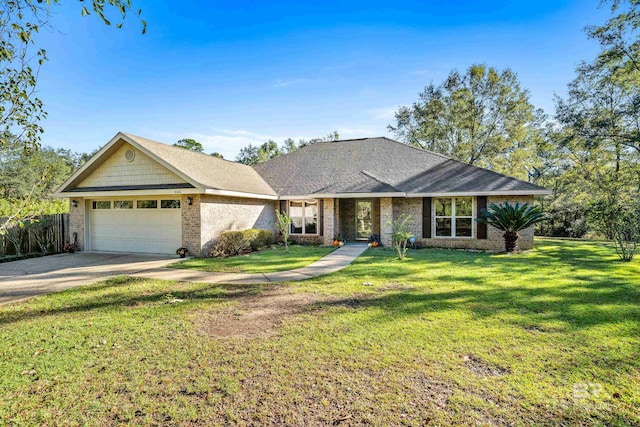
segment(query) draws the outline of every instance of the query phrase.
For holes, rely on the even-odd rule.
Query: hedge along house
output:
[[[291,232],[293,240],[330,245],[335,235],[342,235],[347,241],[366,241],[371,234],[380,234],[383,245],[391,244],[391,220],[409,213],[414,219],[412,231],[420,246],[478,249],[504,251],[502,232],[475,221],[481,209],[491,203],[513,202],[532,203],[535,195],[549,194],[547,189],[385,138],[369,138],[316,143],[252,167],[167,145],[123,133],[119,133],[57,190],[57,196],[70,198],[70,228],[81,248],[94,251],[173,253],[179,246],[187,247],[192,254],[206,256],[222,231],[252,228],[275,230],[275,209],[286,211],[293,220]],[[533,228],[521,232],[520,249],[533,248]]]

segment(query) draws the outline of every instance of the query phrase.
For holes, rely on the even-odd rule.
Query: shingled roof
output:
[[[276,199],[298,197],[365,197],[369,195],[382,197],[510,194],[517,195],[550,193],[545,188],[451,159],[445,156],[410,146],[384,137],[322,142],[318,142],[252,167],[120,132],[88,162],[59,188],[58,195],[81,192],[187,188],[200,192]],[[125,142],[140,149],[183,179],[186,183],[156,186],[98,187],[82,187],[82,181]]]
[[[299,196],[329,197],[337,195],[361,194],[366,193],[393,196],[460,194],[488,195],[493,194],[546,194],[549,190],[536,185],[451,159],[442,155],[410,146],[384,137],[318,142],[253,167],[281,197]]]
[[[189,177],[191,182],[195,182],[206,188],[266,195],[277,195],[274,191],[252,167],[239,163],[226,160],[182,148],[164,144],[129,134],[124,134],[151,153],[160,158]]]
[[[58,194],[100,191],[147,190],[155,189],[196,188],[201,192],[220,191],[236,193],[248,197],[252,195],[263,196],[267,198],[277,198],[277,194],[263,178],[250,166],[191,151],[186,149],[164,144],[126,133],[120,132],[91,159],[57,190]],[[186,181],[185,185],[176,184],[143,186],[139,185],[123,188],[118,186],[102,187],[85,187],[81,184],[85,178],[121,146],[127,143],[139,149]]]

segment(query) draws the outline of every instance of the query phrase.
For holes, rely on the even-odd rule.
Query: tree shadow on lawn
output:
[[[510,320],[526,328],[535,328],[538,322],[559,321],[569,330],[605,324],[633,322],[632,333],[640,333],[640,293],[638,286],[627,280],[637,268],[620,270],[607,245],[552,244],[543,244],[532,253],[512,256],[435,249],[412,251],[409,256],[414,260],[394,261],[392,251],[364,254],[345,270],[310,282],[320,290],[326,284],[355,281],[348,289],[352,294],[344,298],[328,297],[325,301],[308,303],[312,306],[378,307],[385,313],[376,320],[381,322],[455,309],[465,311],[479,318],[511,314]],[[76,288],[24,303],[0,308],[0,325],[51,315],[105,309],[120,310],[124,307],[157,304],[167,299],[167,295],[184,300],[183,306],[205,301],[220,303],[258,294],[279,285],[257,285],[191,284],[168,282],[166,287],[152,286],[148,289],[132,286],[147,279],[120,277],[89,286]],[[358,295],[358,284],[374,276],[381,286],[396,281],[415,286],[403,286],[402,292],[389,286],[371,294],[372,288],[362,288],[366,295]],[[558,284],[553,277],[542,277],[569,266],[582,274],[560,273]]]
[[[586,244],[550,241],[544,240],[531,252],[513,255],[495,254],[436,249],[410,251],[406,261],[395,261],[391,253],[373,253],[368,257],[357,260],[347,271],[322,279],[325,284],[338,284],[342,273],[352,280],[372,281],[381,284],[397,281],[413,289],[363,297],[362,306],[382,308],[384,312],[379,321],[422,315],[433,311],[464,310],[479,318],[511,314],[510,319],[525,328],[535,328],[539,322],[559,321],[569,330],[607,324],[630,322],[635,325],[628,329],[640,334],[640,292],[637,263],[623,264],[618,261],[611,244],[590,242]],[[338,300],[332,304],[341,305]]]
[[[597,325],[633,322],[635,326],[629,334],[640,334],[640,293],[629,285],[610,283],[606,284],[574,285],[558,286],[554,288],[536,288],[508,286],[497,289],[459,289],[443,291],[434,290],[430,291],[407,290],[400,292],[387,292],[382,295],[361,298],[359,306],[381,308],[385,312],[378,317],[380,322],[392,321],[402,318],[421,316],[427,313],[454,310],[463,310],[478,318],[487,318],[507,313],[521,316],[523,320],[516,323],[526,328],[533,326],[538,322],[546,322],[552,320],[563,322],[566,330],[586,328]],[[342,305],[343,301],[334,301],[329,304]],[[473,282],[477,278],[469,278],[468,282]],[[456,280],[465,280],[459,276],[456,276]],[[345,298],[345,301],[353,301],[353,298]]]
[[[166,282],[172,286],[147,291],[143,289],[129,288],[129,286],[148,281],[147,279],[125,276],[121,276],[92,285],[74,288],[16,304],[0,307],[0,326],[22,321],[64,313],[77,313],[109,309],[118,310],[140,306],[146,306],[163,303],[175,298],[185,300],[178,305],[182,307],[191,304],[206,301],[214,303],[222,303],[257,294],[274,286],[254,284],[249,285],[237,284],[232,285],[176,282]],[[186,286],[190,289],[180,289],[181,285]]]

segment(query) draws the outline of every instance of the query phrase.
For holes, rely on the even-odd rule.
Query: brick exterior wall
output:
[[[394,220],[398,220],[403,214],[409,214],[413,220],[410,229],[411,232],[417,239],[422,237],[422,198],[392,198],[393,216]]]
[[[201,256],[202,252],[201,227],[201,197],[198,193],[191,195],[182,195],[181,200],[182,230],[182,246],[188,248],[191,256]],[[188,205],[187,198],[192,198],[192,205]]]
[[[383,198],[380,198],[380,231],[381,243],[386,246],[392,246],[392,229],[389,223],[393,217],[393,203],[392,198],[387,197]]]
[[[416,234],[416,244],[423,247],[435,247],[464,249],[483,250],[501,252],[505,250],[504,240],[502,232],[490,226],[487,227],[487,239],[478,239],[474,238],[466,239],[444,238],[421,238],[422,234],[422,216],[418,216],[416,228],[420,234]],[[487,205],[493,203],[500,204],[507,201],[512,204],[517,202],[524,203],[533,204],[534,200],[534,196],[487,196]],[[534,235],[533,226],[520,232],[520,237],[518,241],[518,249],[523,250],[528,250],[533,248],[534,242]],[[422,198],[417,198],[419,203],[420,215],[422,214]],[[412,205],[412,212],[415,212],[416,206]]]
[[[79,246],[79,250],[85,250],[85,199],[76,197],[69,200],[69,238],[71,243],[73,240],[74,232],[77,236],[77,243]],[[74,208],[72,204],[72,200],[77,201],[77,207]]]
[[[296,244],[319,245],[325,244],[324,236],[311,235],[290,235],[290,242],[296,243]]]
[[[508,201],[511,204],[519,203],[521,204],[526,203],[530,205],[534,205],[534,196],[491,196],[487,198],[487,205],[493,203],[500,204]],[[530,227],[519,232],[520,239],[519,237],[517,244],[517,249],[524,250],[529,250],[534,248],[534,227]],[[487,240],[495,242],[494,247],[498,247],[498,251],[505,251],[503,232],[493,227],[488,226],[487,229],[488,233]]]
[[[327,245],[333,245],[333,238],[336,233],[335,230],[335,224],[336,214],[335,216],[336,202],[335,204],[336,199],[331,198],[327,199],[324,199],[324,212],[323,235],[322,244]]]
[[[272,230],[276,234],[276,218],[275,211],[278,207],[278,201],[207,195],[200,195],[199,200],[200,224],[200,256],[208,256],[218,237],[223,231],[232,230],[242,230],[252,228]],[[185,226],[183,221],[183,231]]]
[[[467,249],[495,251],[504,251],[504,241],[502,232],[492,227],[487,226],[487,239],[465,238],[422,238],[423,198],[415,198],[380,198],[374,205],[374,218],[379,218],[379,223],[376,224],[380,232],[382,243],[387,246],[391,246],[391,227],[387,224],[392,217],[395,221],[403,214],[410,214],[414,220],[410,230],[416,237],[416,245],[422,247],[433,247]],[[355,199],[336,199],[340,206],[335,212],[339,213],[333,219],[337,225],[335,229],[349,240],[353,239],[355,232],[350,225],[355,214],[353,207],[355,203]],[[487,204],[493,203],[500,204],[506,202],[513,203],[524,203],[533,204],[534,196],[488,196]],[[518,242],[518,249],[523,250],[532,249],[534,243],[533,226],[520,232],[520,238]],[[329,218],[325,208],[325,225]],[[326,238],[324,243],[329,243]]]
[[[250,228],[267,229],[277,233],[276,227],[275,210],[279,205],[276,201],[193,194],[181,196],[182,232],[182,245],[188,248],[193,256],[207,256],[221,232],[228,230],[241,230]],[[379,222],[374,220],[374,234],[379,229],[383,245],[391,246],[391,227],[387,224],[391,218],[397,219],[404,213],[411,215],[415,219],[410,231],[416,236],[416,244],[423,247],[433,247],[504,251],[504,240],[500,231],[492,227],[487,227],[487,239],[422,238],[422,198],[380,198],[374,204],[374,218],[379,218]],[[349,213],[350,199],[324,199],[323,236],[292,236],[292,241],[303,243],[331,245],[335,234],[339,232],[345,235],[341,228],[351,222],[348,217],[343,216]],[[69,235],[71,240],[75,232],[80,250],[85,250],[85,221],[86,199],[76,196],[77,207],[69,206]],[[486,203],[534,203],[534,196],[489,196]],[[521,232],[517,247],[521,250],[533,249],[534,241],[533,226]],[[187,205],[186,198],[191,196],[192,206]]]

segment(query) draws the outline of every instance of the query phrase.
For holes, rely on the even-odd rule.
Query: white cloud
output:
[[[391,107],[376,108],[368,110],[367,113],[372,119],[384,121],[389,121],[393,120],[395,116],[395,112],[400,108],[396,106],[389,106]]]

